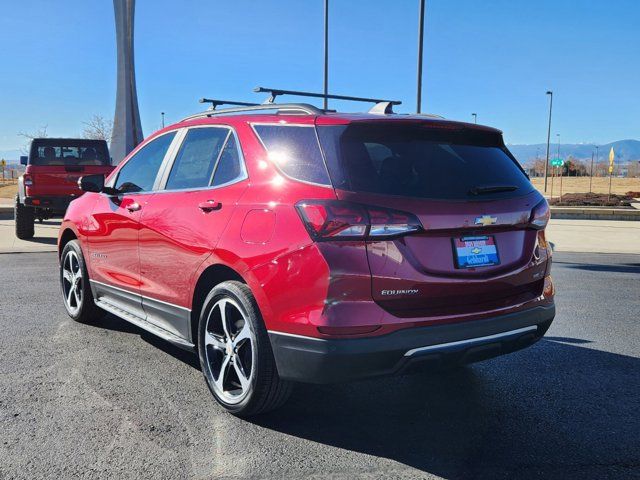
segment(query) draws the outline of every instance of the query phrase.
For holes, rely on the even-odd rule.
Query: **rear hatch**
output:
[[[25,174],[25,184],[28,196],[60,196],[79,195],[83,192],[78,189],[77,181],[81,176],[95,174],[108,174],[114,169],[111,164],[107,146],[105,140],[69,139],[36,139],[32,142],[28,164]]]
[[[372,293],[375,301],[399,317],[434,316],[469,313],[505,307],[533,299],[542,293],[546,263],[537,250],[538,232],[530,223],[533,211],[539,203],[546,204],[504,145],[499,131],[449,122],[383,122],[353,123],[347,126],[318,126],[318,134],[327,159],[328,168],[339,199],[364,205],[396,210],[415,217],[423,227],[420,231],[377,240],[371,236],[367,242],[367,254],[372,275]]]

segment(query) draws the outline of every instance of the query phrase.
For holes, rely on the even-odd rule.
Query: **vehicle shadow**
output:
[[[592,264],[568,262],[559,262],[553,262],[560,265],[564,265],[568,268],[587,271],[596,272],[630,273],[640,274],[640,264],[636,263],[616,264]]]
[[[122,319],[111,314],[107,314],[94,324],[96,327],[126,333],[138,335],[144,341],[158,349],[195,369],[200,370],[199,360],[195,352],[190,352],[173,345],[142,329]]]
[[[258,425],[290,435],[342,449],[394,460],[428,473],[448,478],[544,477],[581,478],[600,472],[605,476],[626,476],[638,472],[640,462],[640,359],[574,345],[590,342],[581,339],[549,338],[526,350],[455,371],[436,374],[382,379],[336,386],[299,386],[283,409],[248,420]]]

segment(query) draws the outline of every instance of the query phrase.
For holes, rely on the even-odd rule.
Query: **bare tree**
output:
[[[90,120],[83,123],[85,127],[83,131],[83,137],[87,139],[102,140],[110,141],[112,133],[112,124],[101,115],[92,115]]]
[[[28,155],[30,146],[32,140],[36,138],[47,138],[48,136],[47,130],[48,126],[47,125],[40,127],[37,131],[33,132],[18,132],[17,135],[22,137],[28,142],[21,147],[21,151],[24,155]]]

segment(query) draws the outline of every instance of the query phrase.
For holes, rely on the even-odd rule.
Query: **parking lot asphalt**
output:
[[[0,478],[551,478],[640,478],[640,256],[556,253],[553,273],[557,288],[558,316],[544,340],[526,350],[451,372],[374,380],[338,386],[299,386],[282,410],[248,420],[236,419],[214,404],[198,368],[196,357],[171,346],[110,315],[95,326],[76,324],[67,317],[59,293],[56,257],[54,253],[0,254]]]

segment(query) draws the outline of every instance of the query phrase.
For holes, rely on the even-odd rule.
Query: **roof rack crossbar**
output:
[[[223,100],[217,99],[201,98],[198,103],[209,103],[211,104],[210,108],[211,112],[215,110],[217,106],[225,105],[242,106],[255,106],[260,104],[253,103],[233,101]]]
[[[309,115],[320,115],[324,113],[324,111],[312,105],[303,103],[288,103],[286,104],[249,104],[246,106],[240,106],[233,108],[227,108],[219,110],[214,110],[210,109],[202,112],[191,115],[181,120],[181,122],[194,119],[219,115],[267,110],[275,110],[279,113],[295,113]]]
[[[267,88],[263,87],[256,87],[253,92],[260,93],[269,93],[270,97],[266,100],[265,104],[273,104],[277,96],[285,95],[289,95],[318,98],[324,98],[340,100],[365,102],[372,103],[388,103],[391,105],[399,105],[403,102],[396,100],[390,100],[371,98],[339,95],[318,93],[289,90]]]

